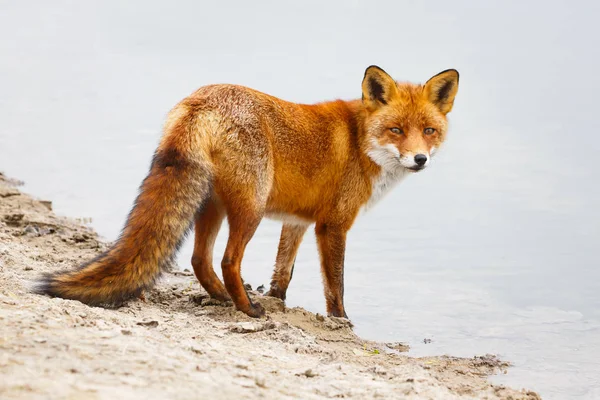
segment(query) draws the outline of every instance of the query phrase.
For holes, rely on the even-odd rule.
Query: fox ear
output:
[[[424,87],[424,93],[427,99],[438,107],[443,114],[446,114],[452,110],[454,100],[458,89],[459,77],[459,72],[453,69],[448,69],[436,75],[427,81]]]
[[[398,93],[395,81],[382,69],[377,66],[372,65],[366,69],[362,85],[362,93],[363,101],[367,108],[371,110],[374,110],[388,103]]]

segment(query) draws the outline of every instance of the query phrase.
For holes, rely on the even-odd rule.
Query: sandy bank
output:
[[[266,319],[254,320],[226,305],[213,304],[190,273],[167,274],[155,289],[145,294],[145,300],[134,301],[117,310],[92,308],[78,302],[50,298],[28,293],[31,282],[42,273],[72,267],[104,250],[107,245],[93,231],[77,222],[53,215],[50,202],[39,201],[19,191],[10,180],[0,175],[0,399],[20,398],[170,398],[175,399],[209,397],[213,399],[296,398],[307,399],[337,397],[351,398],[464,399],[539,399],[535,393],[492,385],[485,380],[489,374],[505,370],[509,366],[491,355],[469,359],[452,357],[412,358],[392,350],[397,345],[371,342],[357,337],[343,320],[325,318],[298,308],[289,309],[275,299],[252,293],[269,311]]]

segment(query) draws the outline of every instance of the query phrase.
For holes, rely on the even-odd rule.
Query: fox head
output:
[[[362,85],[362,99],[366,113],[363,127],[366,139],[366,152],[373,161],[385,169],[396,169],[400,167],[416,172],[423,169],[429,165],[432,157],[444,140],[447,128],[446,114],[451,111],[458,88],[459,76],[458,72],[452,69],[441,72],[422,85],[395,82],[387,73],[377,66],[371,66],[366,70]]]

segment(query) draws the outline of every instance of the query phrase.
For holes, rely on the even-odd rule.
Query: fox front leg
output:
[[[327,312],[329,316],[348,318],[343,305],[344,285],[344,264],[346,233],[347,230],[338,226],[321,223],[317,223],[315,229],[321,261],[321,268],[324,280],[324,289],[326,302]]]
[[[284,224],[282,228],[281,236],[279,244],[275,268],[271,282],[270,289],[266,295],[279,298],[285,302],[286,292],[292,276],[296,257],[301,241],[309,225],[300,225]]]

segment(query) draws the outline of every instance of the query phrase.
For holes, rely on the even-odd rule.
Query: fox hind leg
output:
[[[295,261],[299,246],[308,227],[308,224],[303,225],[283,224],[276,261],[275,269],[272,278],[269,291],[266,295],[278,298],[285,301],[287,289],[292,278]]]
[[[263,307],[259,304],[252,303],[245,289],[241,276],[241,263],[246,246],[254,234],[262,218],[261,213],[246,212],[238,214],[228,214],[228,221],[230,230],[229,237],[222,263],[222,269],[225,286],[237,309],[252,317],[259,317],[265,314]]]
[[[244,128],[236,123],[231,123],[230,129],[220,145],[220,151],[213,154],[213,161],[216,169],[214,187],[226,211],[229,228],[229,236],[224,255],[221,263],[225,287],[237,309],[252,317],[264,316],[264,308],[259,304],[253,304],[246,291],[241,276],[241,265],[246,246],[253,236],[264,214],[273,182],[274,173],[273,158],[266,134],[258,130],[263,128],[258,121],[251,120]]]
[[[227,301],[231,300],[225,288],[218,277],[214,272],[212,260],[215,241],[225,215],[225,210],[214,199],[210,199],[205,205],[195,216],[195,239],[193,255],[191,261],[195,275],[203,287],[212,298],[222,301]]]

